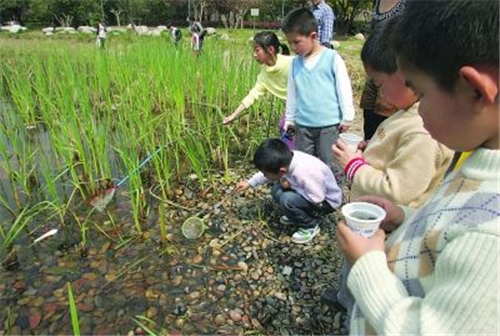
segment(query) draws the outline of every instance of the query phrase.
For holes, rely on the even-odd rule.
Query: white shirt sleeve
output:
[[[353,122],[355,114],[353,103],[353,96],[351,84],[350,80],[345,63],[341,56],[337,53],[335,56],[334,67],[334,72],[336,76],[336,87],[338,95],[339,103],[342,116],[341,124],[349,124]]]
[[[248,180],[248,182],[252,188],[255,188],[256,186],[270,182],[264,175],[262,172],[259,172],[255,174]]]
[[[295,122],[296,114],[297,110],[296,95],[295,85],[292,73],[294,73],[293,72],[292,68],[291,68],[288,75],[287,88],[287,96],[286,105],[285,120],[291,122]]]

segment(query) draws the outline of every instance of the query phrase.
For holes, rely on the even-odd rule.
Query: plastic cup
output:
[[[359,135],[352,133],[341,133],[340,132],[339,137],[347,146],[352,152],[356,152],[358,148],[359,143],[363,140]]]
[[[351,229],[359,235],[366,237],[371,237],[378,229],[382,220],[386,217],[386,211],[382,208],[374,204],[365,202],[353,202],[344,205],[341,210],[344,217],[345,217],[346,223]]]
[[[194,239],[198,238],[203,234],[204,230],[204,225],[203,220],[197,217],[191,217],[187,219],[186,219],[183,224],[181,230],[182,228],[182,233],[186,239]]]

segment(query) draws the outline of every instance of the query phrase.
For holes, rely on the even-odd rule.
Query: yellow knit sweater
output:
[[[257,78],[255,85],[241,103],[247,108],[250,107],[257,99],[265,93],[269,92],[278,98],[286,101],[287,93],[287,84],[288,76],[292,61],[295,56],[291,56],[278,54],[276,64],[273,66],[261,65],[261,70]]]
[[[397,112],[380,124],[376,132],[362,155],[368,164],[359,168],[354,177],[351,189],[351,200],[365,194],[377,195],[387,198],[398,204],[405,205],[414,208],[425,202],[440,183],[451,161],[453,155],[452,151],[432,138],[428,132],[424,129],[422,120],[418,113],[418,104],[414,104],[410,109]]]

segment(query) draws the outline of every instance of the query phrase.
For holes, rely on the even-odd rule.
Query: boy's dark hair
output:
[[[393,18],[380,22],[366,40],[361,51],[361,59],[364,64],[370,66],[374,71],[388,74],[392,74],[396,72],[398,68],[397,63],[397,56],[395,51],[390,42],[392,33],[398,18],[399,17],[393,17]]]
[[[484,66],[499,69],[499,38],[498,34],[499,22],[499,0],[429,0],[427,1],[407,1],[405,9],[394,30],[392,42],[398,56],[399,65],[405,68],[421,71],[425,73],[435,80],[442,89],[451,92],[454,88],[455,84],[459,77],[459,69],[465,65]]]
[[[290,55],[289,49],[286,45],[281,43],[275,33],[270,31],[264,31],[257,33],[254,37],[253,41],[265,50],[266,52],[269,47],[273,46],[278,54],[280,52],[285,55]]]
[[[267,139],[260,144],[256,151],[254,155],[253,162],[257,169],[263,172],[275,173],[279,173],[280,168],[289,166],[292,160],[293,154],[286,144],[279,139]]]
[[[305,8],[298,8],[289,12],[284,19],[281,26],[282,31],[286,34],[292,33],[296,33],[300,35],[307,36],[314,32],[318,32],[318,25],[316,20],[313,14],[309,9]]]

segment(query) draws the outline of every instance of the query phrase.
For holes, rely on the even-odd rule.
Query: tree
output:
[[[344,33],[348,33],[352,32],[355,18],[364,10],[371,9],[372,5],[372,0],[335,0],[331,1],[330,5],[334,11],[336,18],[337,22],[336,24],[338,32]]]
[[[23,24],[26,18],[25,15],[28,10],[29,6],[29,2],[25,0],[0,0],[0,11],[2,20],[7,21],[13,20],[18,21]]]
[[[266,2],[262,0],[219,0],[217,7],[221,12],[224,16],[227,23],[228,28],[233,29],[238,27],[243,28],[243,22],[246,14],[249,12],[250,8],[258,8]],[[229,19],[226,18],[229,17]]]
[[[120,9],[111,9],[110,12],[115,15],[116,21],[118,26],[120,26],[120,15],[122,12],[122,10]]]
[[[192,15],[191,19],[202,20],[212,19],[210,13],[219,14],[212,17],[216,19],[220,16],[223,22],[231,29],[243,27],[244,21],[249,19],[249,8],[260,8],[260,16],[255,20],[260,21],[280,21],[282,16],[294,8],[306,6],[310,6],[310,0],[0,0],[0,14],[3,21],[15,19],[26,25],[37,26],[51,25],[57,23],[55,18],[64,19],[64,24],[68,24],[68,18],[72,18],[71,25],[94,25],[101,17],[101,2],[104,13],[104,18],[108,24],[116,24],[120,25],[125,21],[129,23],[152,25],[165,24],[170,21],[183,22],[190,11]],[[333,9],[337,18],[336,27],[336,32],[353,32],[355,19],[362,12],[371,12],[371,0],[325,0]],[[191,3],[191,10],[187,7]]]

